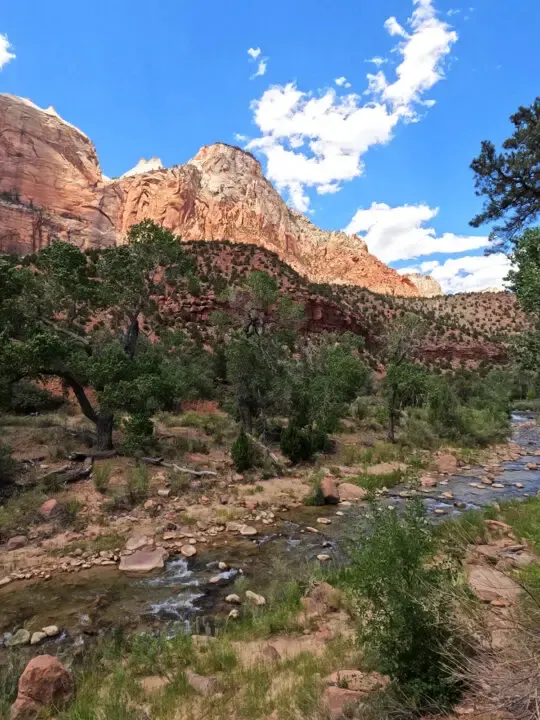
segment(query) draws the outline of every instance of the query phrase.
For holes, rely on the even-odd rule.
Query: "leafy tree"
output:
[[[504,141],[502,152],[498,153],[493,143],[489,141],[482,141],[480,155],[472,161],[471,168],[475,174],[476,195],[486,197],[483,211],[473,218],[470,225],[477,227],[489,222],[503,221],[492,229],[491,239],[496,241],[495,248],[507,250],[517,233],[534,221],[540,211],[540,98],[536,98],[532,105],[525,107],[521,106],[510,119],[515,128],[512,136]]]
[[[426,332],[426,325],[418,316],[411,313],[406,313],[394,320],[389,327],[385,339],[385,353],[387,361],[387,371],[384,383],[384,395],[386,400],[388,417],[388,441],[395,442],[395,428],[403,408],[418,403],[425,388],[425,370],[412,362],[418,350],[420,343]]]
[[[540,323],[540,228],[529,228],[516,240],[512,255],[512,262],[513,268],[509,273],[508,278],[511,288],[516,294],[524,310],[533,316],[536,323]]]
[[[178,365],[174,351],[178,348],[177,335],[164,333],[167,341],[159,342],[157,337],[162,330],[159,296],[173,295],[192,269],[176,237],[151,221],[143,221],[129,230],[126,244],[86,254],[70,243],[57,241],[30,258],[29,267],[0,267],[14,291],[11,295],[0,290],[0,314],[9,318],[0,340],[0,361],[7,376],[14,381],[24,378],[59,377],[73,392],[83,413],[96,427],[98,449],[111,449],[115,410],[146,416],[170,402],[177,395]],[[154,329],[154,342],[140,333],[142,320]]]

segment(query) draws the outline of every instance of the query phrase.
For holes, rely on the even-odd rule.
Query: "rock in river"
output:
[[[264,597],[249,590],[245,594],[246,599],[250,601],[253,605],[258,606],[266,605],[266,601]]]
[[[139,550],[130,555],[121,557],[119,569],[125,573],[140,574],[148,573],[156,569],[162,569],[169,554],[162,548],[158,548],[149,551]]]
[[[18,629],[5,643],[6,647],[16,647],[22,645],[27,645],[30,641],[31,637],[30,632],[25,629]]]

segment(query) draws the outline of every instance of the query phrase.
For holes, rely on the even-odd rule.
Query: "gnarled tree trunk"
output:
[[[114,417],[112,413],[106,412],[102,412],[97,415],[96,424],[96,433],[97,437],[96,448],[99,450],[111,450],[113,447],[112,437]]]

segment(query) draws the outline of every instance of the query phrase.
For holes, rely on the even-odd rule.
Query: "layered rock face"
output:
[[[439,283],[430,275],[423,275],[419,273],[412,273],[405,276],[418,288],[419,294],[425,297],[433,297],[443,295],[442,289]]]
[[[370,255],[364,242],[356,236],[320,230],[301,214],[291,211],[264,175],[260,164],[249,152],[221,143],[203,147],[192,160],[182,165],[163,170],[156,158],[141,163],[118,180],[111,181],[103,177],[93,144],[81,131],[62,120],[52,109],[42,110],[27,100],[0,94],[0,252],[29,253],[49,244],[54,237],[60,237],[85,248],[113,245],[122,240],[131,225],[147,218],[160,223],[186,241],[228,240],[238,243],[252,243],[274,251],[286,262],[311,281],[360,285],[376,292],[405,296],[422,295],[416,284]]]

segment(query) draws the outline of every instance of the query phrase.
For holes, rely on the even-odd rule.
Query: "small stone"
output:
[[[222,561],[221,560],[218,564],[218,569],[221,571],[225,571],[229,569],[229,568],[228,564]]]
[[[528,462],[526,466],[528,470],[529,470],[533,471],[538,469],[538,467],[537,463]]]
[[[58,626],[54,625],[50,625],[42,628],[42,632],[43,632],[49,637],[54,637],[58,635],[59,635],[60,631]]]
[[[217,575],[219,576],[214,576],[210,578],[208,582],[211,584],[217,584],[222,580],[221,576]]]
[[[43,640],[47,638],[47,634],[42,631],[37,631],[32,634],[30,641],[30,645],[36,645],[43,641]]]
[[[317,555],[317,560],[319,560],[321,562],[326,562],[330,560],[331,558],[331,556],[327,554],[321,554]]]
[[[321,517],[316,519],[318,524],[327,525],[331,524],[331,520],[325,517]]]
[[[9,584],[12,580],[9,576],[4,576],[6,577],[0,578],[0,588],[5,586]]]
[[[335,515],[338,516],[344,516],[344,513],[341,511],[336,511]]]
[[[520,489],[524,488],[524,484],[517,482],[513,484],[516,488]]]
[[[236,594],[230,594],[225,597],[225,602],[232,604],[241,604],[241,598]]]
[[[172,541],[172,540],[176,539],[176,532],[165,532],[163,535],[163,540],[166,542]]]
[[[253,527],[248,525],[242,525],[240,528],[240,534],[243,536],[253,536],[257,534],[257,530]]]
[[[200,503],[204,505],[206,505],[210,502],[208,497],[204,496],[203,495],[200,499]]]
[[[26,546],[28,542],[28,538],[23,535],[19,535],[13,537],[8,540],[6,547],[8,551],[16,550],[22,548]]]
[[[161,497],[166,498],[170,496],[171,492],[172,491],[168,488],[159,488],[157,492],[158,496]]]
[[[314,533],[318,533],[319,531],[315,528],[308,526],[307,525],[306,530],[307,532]]]
[[[453,499],[453,497],[454,497],[452,493],[448,491],[442,493],[442,497],[449,499]]]
[[[440,508],[436,508],[434,512],[439,515],[444,515],[448,514],[448,511],[444,509]]]
[[[192,556],[196,555],[197,551],[195,546],[193,545],[187,544],[182,546],[181,546],[180,550],[181,554],[185,557],[192,557]]]
[[[263,596],[248,590],[245,594],[246,599],[250,601],[253,605],[258,606],[262,606],[266,604],[266,600]]]
[[[235,608],[232,608],[228,614],[228,618],[231,619],[237,619],[239,616],[239,610]]]
[[[31,635],[29,631],[25,629],[18,629],[9,639],[5,641],[5,647],[15,647],[29,644],[31,637]]]
[[[494,488],[500,489],[504,488],[504,484],[500,483],[493,483],[491,487]]]
[[[340,505],[343,507],[348,507],[352,506],[352,503],[350,501],[344,500],[340,502]]]

